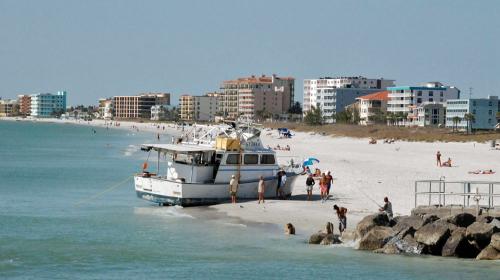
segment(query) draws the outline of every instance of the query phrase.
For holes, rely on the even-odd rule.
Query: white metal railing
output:
[[[446,181],[442,179],[439,180],[423,180],[415,181],[414,200],[415,198],[415,207],[422,205],[437,205],[441,206],[452,205],[458,205],[466,207],[477,204],[484,208],[493,209],[491,208],[500,207],[500,199],[494,199],[500,197],[500,182],[490,181]]]

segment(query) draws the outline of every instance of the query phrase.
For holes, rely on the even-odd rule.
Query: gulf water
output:
[[[254,224],[224,217],[204,207],[185,209],[173,207],[159,207],[136,198],[130,176],[139,170],[145,156],[139,150],[139,144],[156,141],[154,135],[114,129],[96,128],[75,125],[0,121],[0,279],[167,279],[171,278],[248,279],[284,278],[299,279],[327,278],[366,279],[500,279],[500,262],[463,260],[451,258],[396,256],[387,256],[357,251],[350,248],[313,246],[305,244],[306,236],[285,237],[278,226]]]

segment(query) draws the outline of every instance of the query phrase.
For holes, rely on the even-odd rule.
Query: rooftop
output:
[[[357,98],[355,99],[366,100],[386,100],[390,99],[388,97],[389,91],[379,91],[381,92],[376,92],[371,94],[365,95]]]

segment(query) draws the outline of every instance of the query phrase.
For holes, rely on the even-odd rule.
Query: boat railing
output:
[[[455,205],[464,207],[475,206],[490,209],[500,207],[500,182],[496,181],[447,181],[443,179],[438,180],[421,180],[415,181],[414,188],[414,201],[415,207],[425,205],[436,205],[440,206]]]

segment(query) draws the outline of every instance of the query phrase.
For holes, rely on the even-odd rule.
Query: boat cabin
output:
[[[261,175],[267,179],[275,176],[279,168],[276,159],[274,151],[267,149],[257,149],[245,151],[236,151],[218,150],[209,146],[185,144],[144,144],[140,149],[150,152],[152,150],[157,152],[157,166],[156,175],[145,171],[143,176],[152,176],[159,179],[163,179],[186,183],[228,183],[232,175],[239,176],[241,182],[246,182],[257,181]]]

